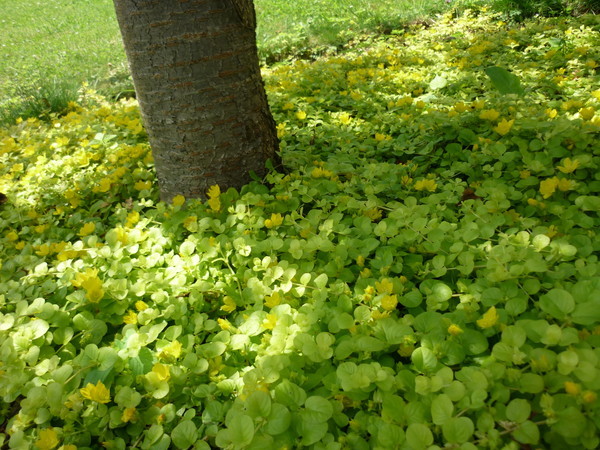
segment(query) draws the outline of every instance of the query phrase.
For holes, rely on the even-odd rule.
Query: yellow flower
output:
[[[6,238],[10,241],[16,241],[18,238],[18,234],[14,231],[10,231],[10,232],[6,234]]]
[[[356,262],[359,267],[364,267],[365,261],[365,260],[364,256],[360,255],[356,258]]]
[[[170,371],[169,366],[161,363],[157,363],[153,366],[152,370],[156,375],[157,379],[161,381],[165,381],[169,379],[170,377]]]
[[[215,212],[219,212],[221,208],[221,204],[220,197],[221,193],[219,185],[214,185],[209,188],[207,193],[208,199],[207,203],[211,209]]]
[[[316,167],[311,171],[311,176],[314,178],[331,178],[335,175],[330,170],[324,169],[320,167]]]
[[[81,228],[78,234],[82,237],[87,236],[91,234],[95,231],[96,225],[92,222],[87,222]]]
[[[582,398],[585,403],[591,403],[595,402],[597,398],[597,394],[596,393],[592,391],[587,390],[582,393]]]
[[[540,182],[540,192],[545,199],[550,197],[555,192],[557,188],[561,191],[566,191],[574,189],[576,186],[576,182],[565,178],[561,178],[553,177],[554,178],[547,179]]]
[[[479,115],[480,118],[486,120],[493,121],[497,120],[500,114],[499,112],[493,109],[489,110],[483,110]]]
[[[185,202],[185,197],[182,195],[175,195],[177,196],[173,197],[172,202],[173,206],[178,207],[182,206]]]
[[[123,322],[126,324],[136,324],[137,322],[137,314],[135,311],[131,310],[129,310],[127,314],[123,317]]]
[[[283,222],[283,218],[281,214],[277,213],[273,213],[270,218],[271,219],[266,219],[264,223],[266,227],[270,229],[273,228],[280,226]]]
[[[49,245],[45,243],[39,246],[35,253],[39,256],[47,256],[50,252],[51,249]]]
[[[274,328],[277,322],[277,316],[273,314],[267,314],[267,315],[262,324],[263,327],[269,330],[275,329]]]
[[[539,190],[543,197],[545,199],[549,198],[555,191],[558,186],[558,178],[554,177],[553,178],[547,179],[540,182],[540,185]]]
[[[222,330],[229,330],[232,328],[232,324],[227,320],[226,319],[218,318],[217,321],[218,324]]]
[[[375,283],[375,287],[377,291],[378,294],[392,294],[393,290],[393,284],[389,279],[385,278],[380,281],[380,282],[376,281]]]
[[[437,185],[434,179],[424,179],[422,180],[418,180],[415,184],[414,186],[415,190],[419,191],[426,190],[430,192],[434,192],[437,188]]]
[[[454,111],[459,112],[457,113],[462,113],[466,111],[470,111],[468,110],[472,109],[463,102],[459,102],[454,105]]]
[[[375,207],[363,211],[363,215],[367,217],[373,221],[381,219],[382,215],[382,213],[380,209],[376,207]]]
[[[99,278],[95,277],[94,278],[90,278],[85,281],[82,286],[86,291],[86,296],[91,303],[98,303],[104,296],[103,283]]]
[[[580,162],[576,159],[572,160],[569,158],[565,158],[565,159],[562,166],[557,166],[558,170],[565,174],[574,172],[580,165]]]
[[[50,226],[49,224],[42,224],[44,225],[39,225],[34,228],[34,230],[37,232],[35,233],[41,234],[47,230]]]
[[[566,191],[571,190],[575,188],[577,183],[575,181],[564,178],[560,178],[559,180],[558,178],[558,182],[557,186],[560,191]]]
[[[93,188],[93,192],[97,192],[104,193],[110,190],[112,184],[112,180],[109,178],[103,178],[98,185]]]
[[[378,133],[376,133],[375,136],[375,140],[379,142],[382,141],[386,140],[390,140],[392,138],[389,136],[384,134]]]
[[[266,296],[265,299],[265,306],[272,308],[280,304],[282,299],[281,298],[280,293],[276,291],[270,296]]]
[[[476,109],[478,110],[482,110],[485,106],[485,101],[483,100],[476,100],[472,102],[472,106]]]
[[[135,307],[137,310],[138,311],[143,311],[149,307],[145,302],[140,300],[135,303]]]
[[[305,111],[299,110],[301,111],[297,111],[295,115],[297,119],[302,120],[306,119],[307,115]]]
[[[352,118],[350,114],[346,112],[344,112],[339,115],[339,120],[342,124],[347,125],[352,122]]]
[[[381,305],[383,309],[387,311],[391,311],[395,309],[398,303],[396,295],[385,295],[381,300]]]
[[[237,306],[234,300],[229,296],[225,296],[223,299],[223,305],[220,309],[226,312],[234,312],[237,307]]]
[[[132,210],[128,215],[126,219],[125,227],[129,228],[133,228],[139,221],[140,219],[140,215],[138,211]]]
[[[499,316],[496,310],[495,306],[492,306],[482,317],[481,319],[477,320],[477,325],[481,328],[490,328],[494,326],[499,321]]]
[[[552,119],[556,117],[558,115],[558,111],[555,109],[551,109],[549,108],[545,110],[545,114],[550,118]]]
[[[86,292],[86,296],[90,302],[95,303],[99,302],[104,297],[103,283],[97,276],[98,271],[94,269],[89,268],[83,273],[78,273],[75,278],[75,279],[70,282],[76,287],[80,287],[84,288]]]
[[[590,120],[594,117],[595,113],[595,108],[591,106],[586,108],[581,108],[579,111],[579,115],[582,119],[586,120]]]
[[[207,196],[210,198],[215,198],[221,195],[221,193],[219,185],[214,185],[210,187],[207,193]]]
[[[550,238],[552,238],[558,234],[558,229],[555,225],[551,225],[548,227],[548,231],[544,234]]]
[[[371,319],[376,320],[382,319],[385,318],[390,317],[391,313],[391,311],[384,311],[382,312],[378,310],[376,310],[371,312]]]
[[[280,138],[281,138],[286,135],[286,127],[285,123],[279,123],[277,126],[277,137]]]
[[[56,447],[59,443],[58,437],[56,433],[53,428],[47,428],[40,431],[38,440],[34,443],[36,447],[41,450],[50,450]]]
[[[121,417],[121,421],[126,423],[129,422],[135,417],[136,413],[136,408],[134,407],[129,407],[131,408],[126,408],[123,412]]]
[[[110,402],[110,392],[105,386],[102,381],[98,381],[95,385],[91,383],[87,383],[86,387],[80,389],[81,395],[86,399],[100,403],[104,404]]]
[[[221,203],[220,198],[216,197],[218,198],[214,198],[208,199],[208,201],[207,202],[210,208],[215,212],[219,212],[221,209]]]
[[[511,129],[514,123],[514,119],[508,121],[504,119],[498,123],[498,126],[494,127],[494,131],[503,136],[507,134]]]
[[[569,381],[565,381],[564,384],[565,391],[570,395],[576,396],[577,395],[581,392],[581,387],[579,384]]]
[[[162,359],[177,359],[181,355],[182,349],[182,345],[179,341],[175,340],[162,348],[158,356]]]
[[[455,324],[451,324],[448,328],[447,330],[449,334],[453,336],[457,336],[464,332],[463,331],[459,326]]]
[[[150,181],[145,181],[139,180],[134,184],[134,188],[137,190],[141,191],[142,190],[146,190],[151,188],[152,184]]]

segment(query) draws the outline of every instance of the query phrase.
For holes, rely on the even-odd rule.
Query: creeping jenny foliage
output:
[[[111,104],[86,91],[68,114],[49,123],[30,119],[0,131],[0,189],[8,198],[1,209],[0,331],[1,438],[11,448],[255,448],[375,449],[577,447],[599,447],[600,337],[600,146],[600,23],[597,17],[542,20],[513,28],[486,13],[444,17],[433,25],[336,58],[275,67],[264,73],[289,173],[267,175],[266,184],[254,181],[239,192],[212,187],[205,202],[177,197],[172,205],[160,203],[148,146],[134,102]]]

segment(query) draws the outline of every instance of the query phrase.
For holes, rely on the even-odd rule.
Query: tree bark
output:
[[[278,145],[275,123],[270,112],[260,72],[256,43],[254,6],[252,0],[113,0],[142,115],[154,157],[162,200],[169,201],[179,193],[188,198],[203,198],[209,186],[217,184],[223,189],[241,186],[249,181],[251,170],[261,177],[265,172],[265,162],[270,158],[275,166],[279,166]]]

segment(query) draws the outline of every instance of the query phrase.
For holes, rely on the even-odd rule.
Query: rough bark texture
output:
[[[278,166],[276,127],[270,112],[261,77],[256,45],[254,6],[252,0],[114,0],[118,20],[144,122],[153,152],[162,199],[169,202],[175,195],[182,194],[187,198],[203,197],[210,185],[219,184],[222,189],[241,186],[250,180],[249,171],[264,174],[266,160],[270,158]]]

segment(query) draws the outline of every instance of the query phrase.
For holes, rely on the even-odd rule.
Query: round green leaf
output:
[[[263,391],[255,391],[247,398],[244,405],[247,412],[249,416],[253,418],[262,417],[268,417],[271,413],[271,398],[269,394]]]
[[[268,418],[265,428],[266,432],[271,435],[277,435],[283,433],[289,429],[291,422],[291,415],[288,409],[284,406],[280,404],[274,403],[271,408],[271,413]]]
[[[432,371],[436,368],[437,364],[437,359],[432,350],[425,347],[419,347],[412,352],[411,358],[412,362],[417,370],[423,373],[427,373]]]
[[[312,420],[316,422],[326,422],[333,414],[333,407],[331,403],[326,399],[322,397],[316,396],[310,396],[306,401],[305,406],[307,414],[304,417],[308,420]]]
[[[434,439],[433,435],[430,429],[425,424],[419,423],[414,423],[409,425],[406,431],[406,442],[411,449],[416,450],[426,449],[428,447],[433,443]]]
[[[315,422],[312,415],[306,411],[303,411],[300,416],[301,419],[298,427],[302,440],[302,445],[309,446],[319,441],[327,434],[328,426],[328,422]]]
[[[565,319],[566,315],[573,311],[575,307],[575,302],[573,297],[567,290],[555,288],[551,290],[546,294],[541,296],[540,299],[539,304],[542,310],[553,317],[561,320]]]
[[[198,432],[196,427],[191,420],[183,420],[171,431],[171,438],[173,443],[177,448],[186,449],[193,445],[196,440],[198,436]]]
[[[441,394],[434,398],[431,405],[431,410],[432,420],[434,424],[438,425],[442,425],[448,421],[451,418],[454,411],[454,406],[449,396],[445,394]]]
[[[431,286],[431,292],[428,296],[432,298],[437,302],[443,302],[451,298],[452,294],[451,288],[445,284],[440,282],[437,282]]]
[[[538,427],[536,424],[530,421],[526,421],[521,423],[519,427],[512,433],[513,437],[519,442],[526,444],[531,444],[535,445],[539,443],[540,433]]]
[[[255,430],[252,418],[247,415],[241,414],[236,414],[228,423],[229,438],[234,446],[241,447],[248,445],[253,439]]]
[[[538,393],[543,391],[544,387],[544,379],[539,375],[531,373],[526,373],[521,376],[520,380],[521,391],[528,393]]]
[[[420,291],[416,289],[414,289],[404,294],[398,298],[399,303],[408,308],[414,308],[418,306],[422,303],[423,297]]]
[[[502,341],[508,345],[517,348],[521,347],[525,342],[527,337],[526,332],[522,327],[512,325],[505,328],[502,333]]]
[[[463,443],[468,441],[473,434],[475,428],[473,422],[467,417],[455,417],[447,421],[442,427],[443,436],[448,443]]]
[[[509,420],[514,422],[521,423],[526,421],[529,417],[531,413],[531,407],[528,401],[521,399],[514,399],[507,405],[506,410],[506,415]]]

